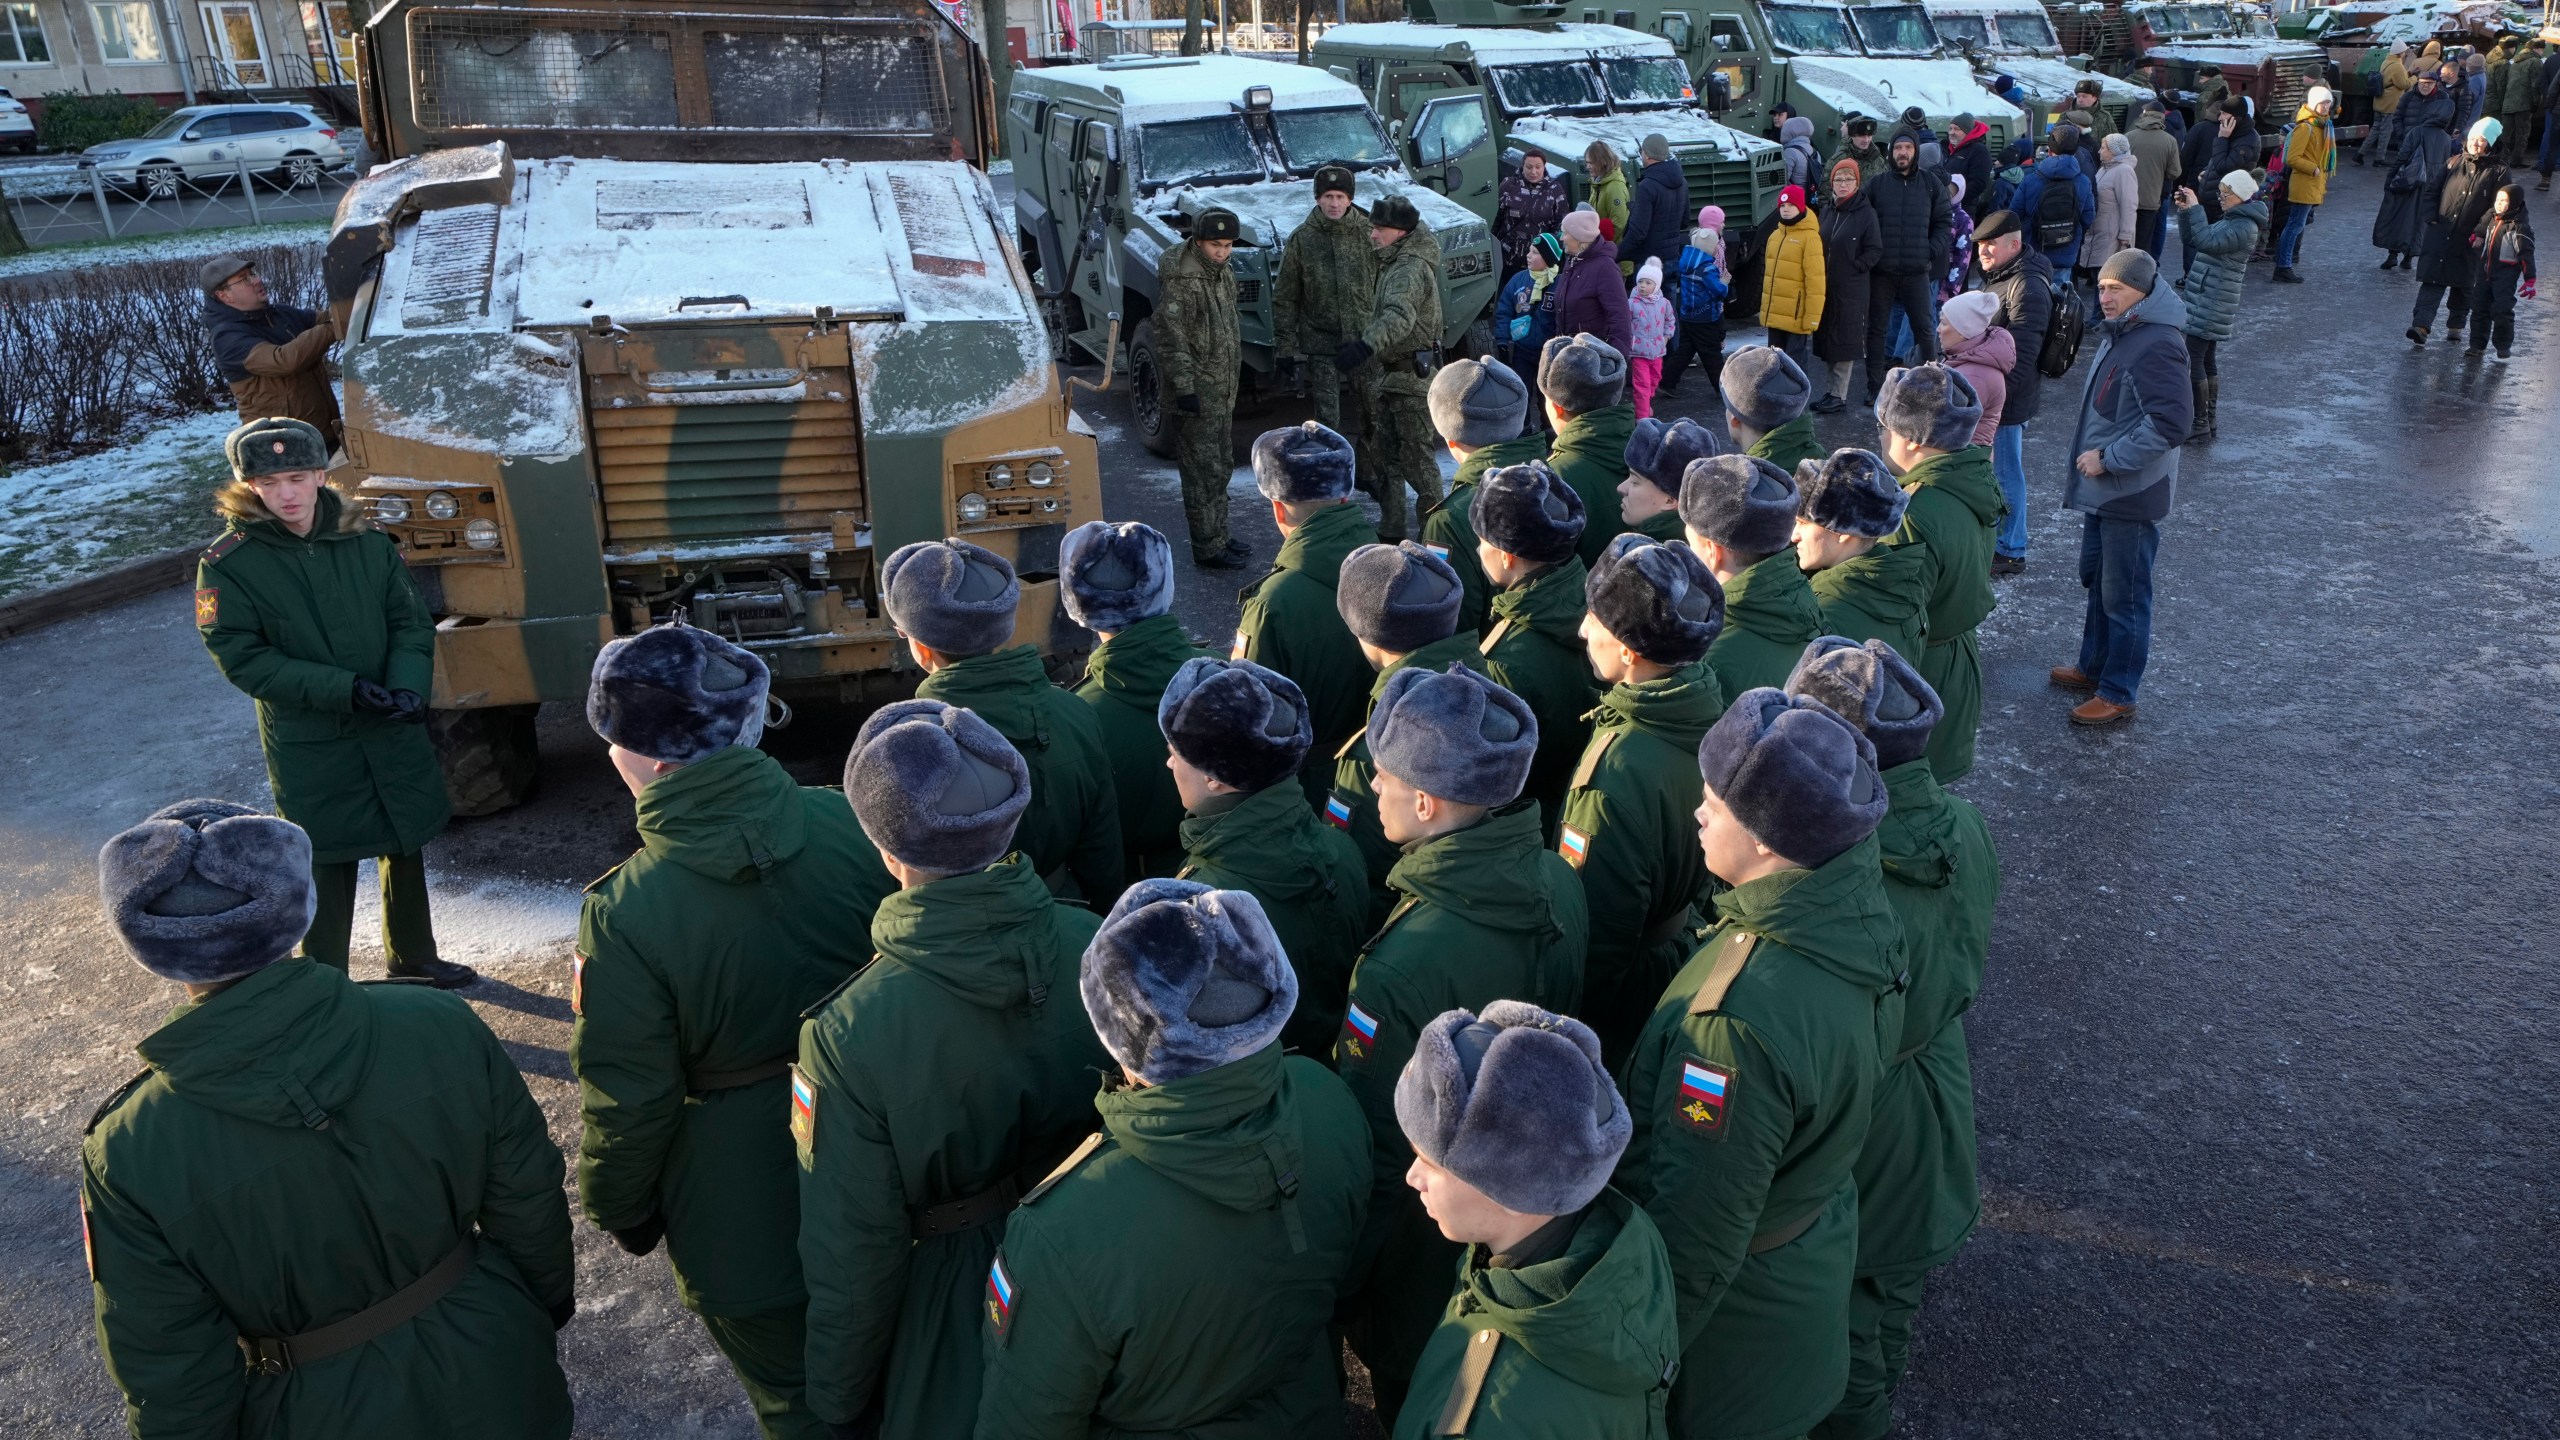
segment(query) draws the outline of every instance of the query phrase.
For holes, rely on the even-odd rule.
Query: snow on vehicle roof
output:
[[[1943,13],[1958,15],[2025,13],[2045,16],[2049,14],[2040,0],[1920,0],[1926,12],[1933,16]]]
[[[1672,144],[1675,153],[1704,145],[1730,156],[1748,156],[1778,148],[1775,143],[1726,127],[1696,112],[1669,110],[1597,116],[1537,115],[1512,121],[1508,133],[1553,143],[1564,152],[1576,155],[1595,139],[1606,143],[1623,156],[1634,157],[1646,135],[1659,133]]]
[[[2253,40],[2236,38],[2205,41],[2178,41],[2152,45],[2146,55],[2253,69],[2267,59],[2302,58],[2308,57],[2325,60],[2326,52],[2305,42]]]
[[[1144,201],[1146,209],[1159,214],[1177,211],[1193,214],[1210,207],[1225,208],[1239,217],[1247,243],[1278,249],[1314,209],[1308,183],[1294,180],[1243,185],[1175,186]],[[1367,209],[1388,193],[1400,194],[1414,203],[1419,216],[1434,233],[1444,237],[1469,226],[1481,234],[1485,223],[1472,211],[1439,193],[1408,182],[1398,170],[1391,186],[1376,172],[1362,172],[1355,177],[1355,202]]]
[[[1599,51],[1675,56],[1677,52],[1666,38],[1608,25],[1576,24],[1530,27],[1477,27],[1445,26],[1406,21],[1349,23],[1334,26],[1311,47],[1318,54],[1337,47],[1439,48],[1451,44],[1464,44],[1483,63],[1530,63],[1584,58]]]
[[[1985,62],[1995,64],[1998,71],[2010,74],[2033,99],[2059,99],[2068,97],[2083,80],[2094,79],[2100,82],[2102,99],[2134,103],[2154,97],[2154,91],[2111,76],[2077,69],[2061,60],[2043,56],[1998,54]]]
[[[1225,114],[1242,102],[1246,89],[1265,85],[1272,90],[1274,108],[1284,109],[1364,103],[1356,86],[1319,68],[1246,57],[1212,56],[1138,58],[1125,62],[1055,66],[1017,72],[1017,81],[1035,81],[1035,88],[1084,92],[1095,103],[1120,110],[1128,122],[1141,123]]]
[[[1887,123],[1915,104],[1933,119],[1948,119],[1961,112],[1979,117],[2009,116],[2013,124],[2024,122],[2018,111],[1985,89],[1968,64],[1955,60],[1908,58],[1883,59],[1800,55],[1790,60],[1795,82],[1812,90],[1845,114],[1852,110]]]

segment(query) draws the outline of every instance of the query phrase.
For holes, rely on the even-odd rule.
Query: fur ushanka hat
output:
[[[1309,421],[1264,432],[1253,443],[1251,460],[1257,489],[1266,499],[1285,504],[1314,504],[1346,500],[1352,493],[1355,477],[1355,455],[1349,440],[1315,420]]]
[[[1703,657],[1723,628],[1725,604],[1721,586],[1695,553],[1686,544],[1657,542],[1640,534],[1628,533],[1615,537],[1591,568],[1586,587],[1588,614],[1621,643],[1649,662],[1675,667],[1688,665]]]
[[[1638,419],[1623,452],[1627,469],[1673,499],[1679,499],[1686,470],[1691,462],[1728,452],[1724,436],[1685,417],[1667,424],[1655,416]]]
[[[1004,646],[1014,633],[1021,588],[1012,564],[1003,557],[967,541],[953,539],[909,543],[889,555],[879,578],[884,607],[896,631],[938,652],[957,658],[988,654]]]
[[[1514,693],[1461,664],[1453,664],[1443,673],[1411,665],[1387,678],[1367,732],[1374,767],[1432,796],[1463,804],[1500,808],[1519,797],[1539,739],[1534,712]]]
[[[1740,553],[1755,556],[1773,555],[1790,544],[1801,498],[1794,477],[1767,460],[1745,454],[1722,454],[1691,462],[1683,476],[1678,509],[1686,529]]]
[[[1568,415],[1580,415],[1617,405],[1624,399],[1629,375],[1627,359],[1614,347],[1587,332],[1551,337],[1543,347],[1536,377],[1543,396]]]
[[[1810,644],[1787,679],[1786,693],[1818,700],[1858,728],[1873,747],[1879,773],[1925,758],[1927,744],[1944,711],[1940,697],[1910,662],[1882,639],[1869,639],[1862,645],[1839,636],[1822,636]]]
[[[1150,1085],[1167,1084],[1244,1059],[1275,1042],[1298,998],[1299,981],[1259,901],[1248,892],[1216,889],[1185,879],[1148,879],[1131,886],[1114,905],[1083,955],[1079,989],[1097,1036],[1115,1059]]]
[[[1982,416],[1983,404],[1970,381],[1954,368],[1933,362],[1913,367],[1889,369],[1879,392],[1875,412],[1882,429],[1910,443],[1941,451],[1961,450],[1972,444],[1971,437]]]
[[[1810,382],[1797,362],[1776,347],[1763,345],[1740,348],[1725,361],[1720,374],[1720,385],[1727,411],[1744,425],[1765,434],[1801,417],[1812,399]]]
[[[1392,654],[1406,654],[1454,634],[1463,597],[1462,584],[1450,563],[1418,542],[1407,540],[1392,544],[1374,543],[1354,549],[1339,568],[1336,593],[1338,613],[1353,636]]]
[[[1116,632],[1169,611],[1174,590],[1172,549],[1165,535],[1145,523],[1094,520],[1070,530],[1060,547],[1061,600],[1066,610],[1079,625],[1098,632]]]
[[[157,975],[182,983],[214,984],[246,977],[293,953],[317,913],[311,844],[299,825],[230,802],[192,798],[163,808],[106,841],[98,856],[100,895],[109,920],[138,962]]]
[[[1703,784],[1761,844],[1797,865],[1816,869],[1872,835],[1889,805],[1870,742],[1847,721],[1819,701],[1764,687],[1743,692],[1704,737],[1698,753]]]
[[[1397,1122],[1422,1158],[1517,1213],[1554,1216],[1577,1213],[1601,1193],[1632,1135],[1632,1117],[1603,1065],[1598,1039],[1584,1023],[1518,1000],[1495,1000],[1479,1016],[1462,1009],[1445,1012],[1424,1027],[1395,1088]]]
[[[1156,718],[1170,750],[1210,778],[1244,792],[1257,792],[1296,774],[1313,742],[1310,710],[1301,689],[1287,677],[1248,660],[1197,655],[1175,671],[1159,701]]]
[[[1868,451],[1844,447],[1823,460],[1800,462],[1796,476],[1802,518],[1828,531],[1880,540],[1894,533],[1901,523],[1910,500],[1880,458]]]
[[[1575,557],[1587,523],[1586,505],[1581,496],[1542,459],[1488,470],[1481,482],[1469,514],[1480,538],[1502,552],[1539,564],[1558,565]]]
[[[1014,747],[976,712],[920,697],[882,707],[863,723],[847,759],[843,787],[865,834],[879,850],[903,864],[948,875],[976,872],[996,863],[1011,850],[1016,827],[1031,798],[1028,768]]]
[[[692,764],[733,745],[752,747],[759,742],[766,724],[770,671],[761,658],[713,633],[678,621],[656,625],[631,636],[609,641],[600,649],[592,668],[585,713],[593,729],[614,746],[670,765]]]

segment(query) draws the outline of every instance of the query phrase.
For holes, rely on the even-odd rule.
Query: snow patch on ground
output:
[[[564,967],[576,934],[583,894],[579,886],[504,876],[465,877],[442,870],[431,860],[428,868],[431,912],[440,957],[451,962],[494,968],[557,963]],[[360,977],[381,964],[380,903],[375,867],[361,864],[352,952],[365,960],[353,967]]]
[[[220,529],[210,499],[229,473],[221,452],[222,438],[239,422],[234,414],[219,412],[161,424],[108,451],[0,474],[0,597],[78,579],[127,559],[212,538]]]
[[[157,235],[127,240],[104,240],[41,248],[22,255],[0,258],[0,279],[96,265],[165,260],[202,259],[230,251],[321,243],[327,237],[330,223],[325,220],[274,223]]]

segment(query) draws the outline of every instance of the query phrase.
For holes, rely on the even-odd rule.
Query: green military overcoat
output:
[[[1204,652],[1192,644],[1180,621],[1168,614],[1142,620],[1097,645],[1090,655],[1086,677],[1075,692],[1090,707],[1109,761],[1126,864],[1125,881],[1168,874],[1180,863],[1180,831],[1184,810],[1167,765],[1168,749],[1157,719],[1157,706],[1176,669]],[[1088,896],[1103,909],[1118,896]]]
[[[1578,555],[1586,567],[1595,562],[1610,540],[1623,531],[1618,486],[1629,474],[1624,453],[1636,420],[1631,402],[1623,402],[1570,418],[1556,430],[1548,458],[1557,475],[1584,500],[1588,519],[1578,547]]]
[[[1742,571],[1723,585],[1726,603],[1724,627],[1707,652],[1707,663],[1715,670],[1727,703],[1753,688],[1782,688],[1809,644],[1821,634],[1821,609],[1800,567],[1797,549],[1791,544]]]
[[[1997,605],[1989,574],[1996,528],[2006,511],[1987,446],[1976,446],[1924,460],[1901,477],[1911,498],[1902,527],[1887,543],[1923,547],[1928,557],[1929,601],[1927,623],[1928,647],[1911,660],[1941,697],[1945,714],[1933,731],[1928,754],[1939,782],[1952,785],[1972,769],[1982,702],[1981,662],[1976,629]]]
[[[1458,573],[1463,593],[1459,622],[1461,631],[1480,632],[1486,627],[1492,590],[1476,552],[1478,537],[1472,523],[1472,501],[1483,478],[1490,470],[1546,457],[1548,443],[1543,433],[1525,435],[1476,449],[1459,462],[1446,495],[1423,513],[1421,541]]]
[[[1799,464],[1807,460],[1821,461],[1826,454],[1816,438],[1812,419],[1808,414],[1800,416],[1764,434],[1744,452],[1753,457],[1766,460],[1792,475]]]
[[[1913,664],[1926,648],[1926,625],[1929,594],[1926,553],[1922,548],[1880,545],[1860,555],[1806,576],[1820,609],[1822,633],[1862,643],[1870,639],[1883,639]]]
[[[1101,726],[1088,705],[1049,680],[1039,649],[1026,643],[984,655],[955,659],[923,679],[916,694],[974,711],[1016,747],[1030,772],[1032,797],[1018,824],[1014,843],[1043,878],[1070,878],[1085,899],[1105,909],[1126,887],[1119,804]]]
[[[1524,793],[1539,801],[1543,834],[1553,837],[1569,782],[1590,732],[1585,719],[1597,690],[1580,630],[1586,611],[1587,570],[1578,557],[1547,568],[1492,596],[1491,625],[1481,643],[1488,675],[1527,703],[1538,724],[1538,742]]]
[[[1356,504],[1346,503],[1320,509],[1284,539],[1270,573],[1240,593],[1242,611],[1229,656],[1253,661],[1290,678],[1303,691],[1309,707],[1314,743],[1300,775],[1310,802],[1320,805],[1333,777],[1335,750],[1362,727],[1373,670],[1339,615],[1336,596],[1341,564],[1354,549],[1377,541],[1377,532]]]
[[[1283,782],[1251,794],[1220,796],[1184,820],[1179,834],[1187,857],[1178,878],[1255,895],[1289,958],[1300,987],[1296,1005],[1280,1036],[1289,1052],[1327,1059],[1342,1018],[1352,968],[1369,928],[1368,883],[1358,847],[1347,833],[1319,822],[1296,784]]]

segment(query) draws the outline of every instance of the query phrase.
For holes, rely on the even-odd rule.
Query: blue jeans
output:
[[[1998,555],[2014,559],[2024,559],[2027,546],[2027,496],[2023,462],[2023,425],[2002,425],[1996,428],[1992,448],[1992,461],[1999,487],[2007,506],[2007,513],[2000,523],[1994,543]]]
[[[2147,661],[2153,604],[2152,577],[2158,542],[2158,528],[2155,522],[2111,519],[2092,515],[2085,517],[2079,572],[2088,596],[2078,667],[2096,681],[2098,696],[2121,705],[2133,706]]]
[[[2274,249],[2274,264],[2280,268],[2290,268],[2294,265],[2301,235],[2318,206],[2298,203],[2289,204],[2283,228]]]

